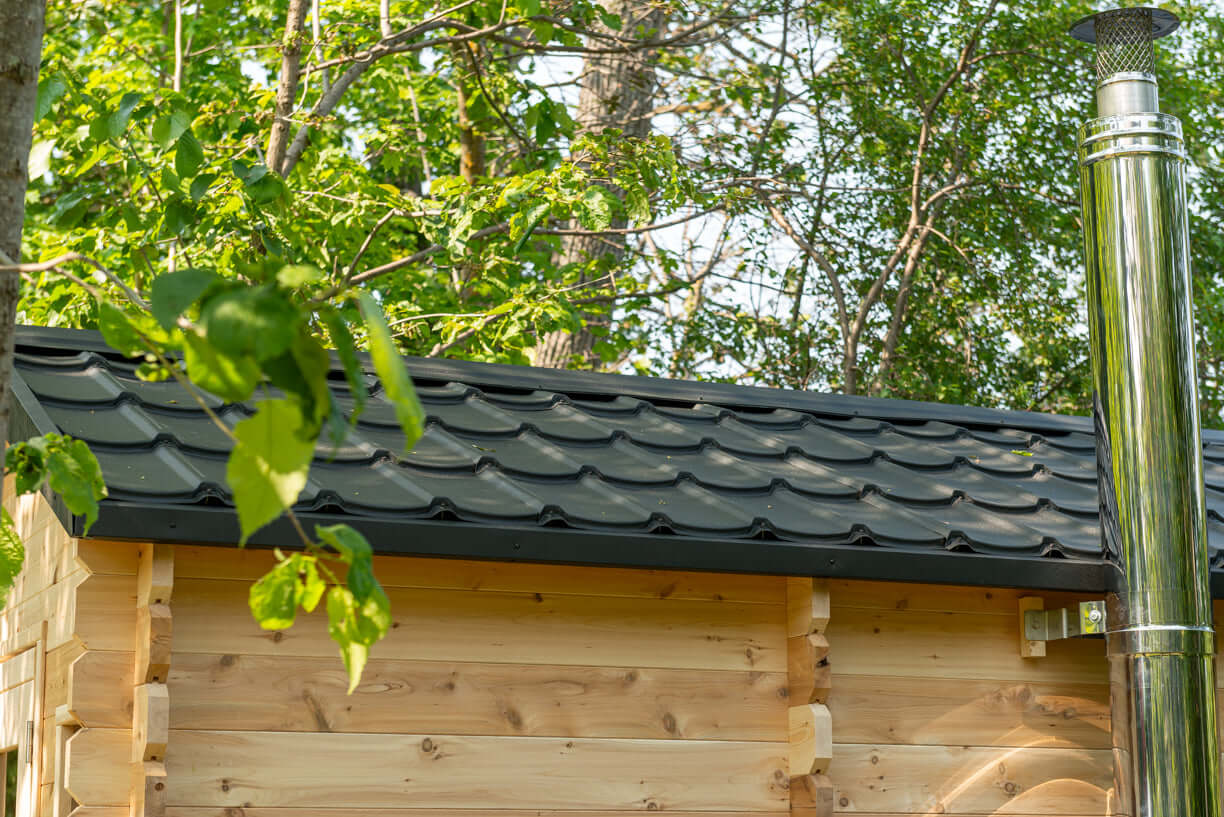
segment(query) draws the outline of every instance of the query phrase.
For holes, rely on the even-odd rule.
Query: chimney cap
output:
[[[1092,43],[1097,43],[1097,23],[1100,19],[1120,12],[1131,11],[1150,11],[1152,27],[1149,42],[1159,39],[1175,31],[1180,26],[1180,20],[1174,13],[1159,8],[1139,6],[1135,7],[1111,9],[1089,15],[1075,22],[1070,28],[1069,32],[1072,37],[1083,42]]]

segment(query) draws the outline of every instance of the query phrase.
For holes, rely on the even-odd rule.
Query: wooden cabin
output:
[[[1097,537],[1094,443],[1088,419],[451,361],[409,361],[430,420],[424,439],[402,458],[392,409],[376,396],[347,445],[321,450],[296,510],[306,523],[348,521],[371,539],[396,622],[352,695],[321,611],[283,632],[261,631],[246,608],[249,586],[295,538],[275,522],[242,551],[223,477],[227,443],[174,383],[146,383],[93,333],[28,328],[19,335],[12,438],[59,429],[90,442],[111,491],[90,534],[51,496],[6,497],[27,547],[27,561],[0,617],[0,749],[15,777],[3,817],[161,815],[172,817],[620,817],[656,809],[682,817],[773,815],[1106,815],[1113,780],[1104,642],[1082,638],[1034,644],[1021,640],[1021,609],[1102,598],[1105,576]],[[1209,505],[1224,513],[1223,436],[1206,435]],[[250,408],[216,406],[233,423]]]

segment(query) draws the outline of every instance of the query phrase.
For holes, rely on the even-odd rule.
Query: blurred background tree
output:
[[[1074,129],[1093,115],[1091,51],[1064,34],[1088,5],[922,0],[799,3],[795,0],[462,0],[447,9],[415,0],[167,0],[156,6],[98,0],[49,7],[30,176],[24,254],[31,263],[80,252],[140,291],[166,271],[198,266],[240,278],[246,265],[276,263],[316,266],[326,278],[311,296],[323,304],[355,285],[373,290],[404,353],[588,368],[1049,411],[1086,412],[1089,404]],[[1165,109],[1183,119],[1198,168],[1192,175],[1194,261],[1205,423],[1219,426],[1224,408],[1224,184],[1218,171],[1224,139],[1224,18],[1214,6],[1178,4],[1183,29],[1159,49]],[[20,319],[47,325],[96,326],[97,302],[54,269],[26,275]]]

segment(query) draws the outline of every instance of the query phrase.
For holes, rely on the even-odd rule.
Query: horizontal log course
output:
[[[912,746],[877,746],[835,743],[829,774],[836,789],[835,809],[839,812],[905,814],[993,814],[1003,809],[1008,814],[1078,815],[1107,814],[1108,793],[1113,784],[1112,754],[1107,750],[1037,748]]]
[[[625,666],[786,672],[786,644],[778,623],[779,607],[764,604],[479,591],[390,589],[393,630],[375,649],[380,658],[621,667]],[[175,583],[174,653],[230,653],[328,658],[336,653],[323,615],[301,615],[293,628],[283,632],[261,630],[251,619],[247,601],[250,584],[244,581],[181,579]]]
[[[347,695],[348,678],[338,657],[314,658],[176,653],[169,680],[172,729],[402,733],[782,741],[786,738],[787,679],[782,673],[400,661],[375,658],[366,667],[361,684],[352,696]],[[131,722],[131,697],[115,679],[130,678],[131,653],[87,652],[73,667],[72,706],[87,726],[122,727]]]

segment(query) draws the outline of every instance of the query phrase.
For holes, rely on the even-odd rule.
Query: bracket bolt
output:
[[[1095,623],[1099,623],[1102,619],[1102,612],[1098,609],[1093,609],[1089,611],[1088,616],[1089,620]]]

